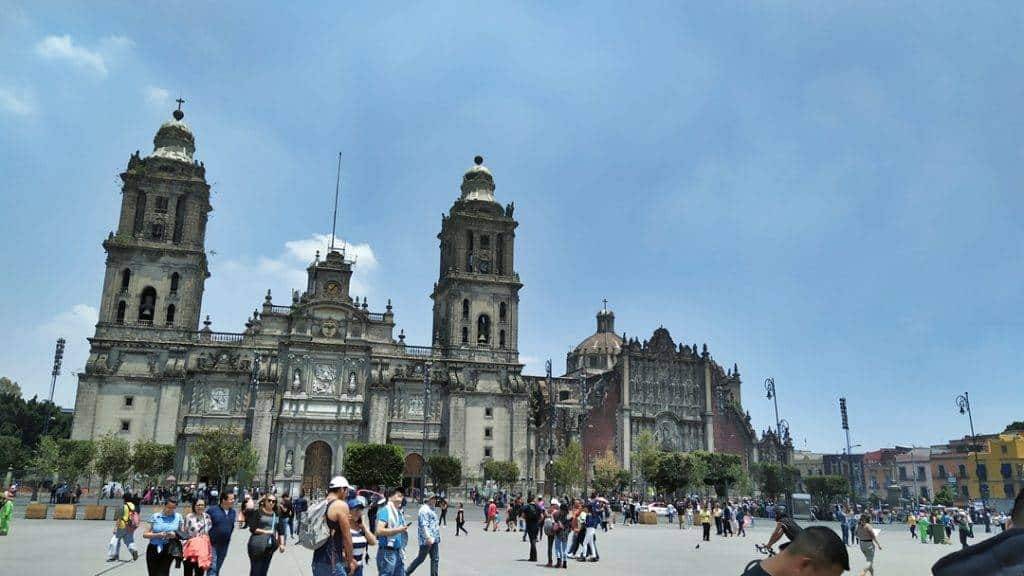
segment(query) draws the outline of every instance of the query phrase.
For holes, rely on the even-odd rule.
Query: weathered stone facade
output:
[[[395,335],[395,318],[389,301],[384,312],[371,312],[367,300],[349,293],[354,263],[333,248],[310,264],[306,289],[294,292],[288,305],[275,305],[269,292],[241,333],[213,332],[209,319],[199,328],[203,289],[208,274],[204,239],[210,203],[204,165],[194,160],[195,140],[180,111],[156,133],[154,153],[147,157],[133,154],[123,175],[122,206],[118,229],[103,243],[108,255],[100,315],[87,364],[79,379],[73,438],[90,439],[112,432],[128,439],[147,439],[178,446],[178,481],[202,481],[190,456],[190,444],[209,427],[231,426],[250,437],[260,457],[258,479],[291,491],[321,489],[330,475],[343,471],[345,447],[353,440],[396,444],[407,450],[407,481],[415,484],[424,456],[446,452],[462,458],[466,484],[479,482],[486,459],[515,460],[526,476],[534,458],[529,393],[518,359],[518,292],[522,285],[514,268],[514,209],[494,201],[494,179],[479,157],[463,179],[462,194],[442,221],[440,274],[433,291],[434,323],[432,346],[407,346],[403,334]]]

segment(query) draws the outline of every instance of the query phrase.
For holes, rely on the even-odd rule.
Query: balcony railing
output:
[[[381,313],[375,313],[369,312],[367,315],[368,320],[375,322],[383,322],[385,319],[385,314]]]

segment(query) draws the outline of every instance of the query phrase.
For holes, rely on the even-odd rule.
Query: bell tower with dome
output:
[[[433,290],[433,345],[446,348],[462,348],[487,357],[492,351],[514,363],[518,361],[518,293],[522,285],[515,270],[514,252],[515,230],[518,224],[513,217],[514,205],[501,206],[494,197],[495,184],[490,170],[483,165],[483,157],[476,156],[472,167],[465,173],[461,187],[461,196],[442,219],[442,228],[438,236],[440,243],[440,263],[439,278]]]
[[[120,176],[123,182],[120,216],[116,232],[111,232],[103,244],[107,256],[97,335],[102,337],[105,327],[116,331],[126,326],[149,329],[194,330],[198,328],[205,281],[209,275],[205,250],[205,240],[210,188],[205,179],[205,166],[193,158],[195,145],[193,133],[185,121],[180,107],[172,113],[174,118],[163,123],[154,137],[154,152],[145,158],[137,151],[130,156],[126,170]]]

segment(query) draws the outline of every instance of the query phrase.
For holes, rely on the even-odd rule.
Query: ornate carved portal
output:
[[[332,448],[324,441],[315,441],[308,446],[306,450],[303,473],[302,486],[307,496],[312,497],[324,494],[330,478],[332,461]]]
[[[425,464],[425,460],[420,454],[414,453],[409,453],[405,460],[405,465],[403,473],[403,486],[411,491],[422,489],[421,478],[421,473]]]

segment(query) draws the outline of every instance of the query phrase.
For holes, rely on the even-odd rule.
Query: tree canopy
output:
[[[439,491],[444,490],[452,486],[457,486],[461,484],[462,480],[462,463],[457,457],[440,454],[432,455],[428,460],[428,467],[430,477],[435,489]]]
[[[517,464],[512,461],[499,461],[491,460],[484,463],[484,469],[485,479],[493,480],[502,488],[507,488],[519,480],[519,469]]]
[[[46,435],[58,438],[70,438],[72,415],[65,413],[54,404],[48,401],[40,401],[36,397],[26,400],[22,397],[19,390],[14,394],[16,383],[11,383],[5,391],[0,391],[0,436],[10,436],[19,438],[23,447],[30,453],[35,452],[47,420],[51,419]]]
[[[232,427],[214,427],[206,429],[196,437],[190,448],[190,453],[198,470],[198,475],[208,477],[210,484],[222,487],[232,478],[251,478],[255,473],[258,457],[250,442],[246,440],[239,429]]]
[[[789,465],[773,463],[755,463],[750,466],[750,473],[760,490],[762,494],[776,500],[782,495],[790,494],[794,491],[799,473],[795,467]]]
[[[554,481],[564,493],[573,494],[578,494],[582,487],[584,477],[584,465],[582,448],[579,442],[573,440],[566,448],[564,452],[555,459],[551,468],[551,472]]]
[[[823,508],[827,508],[832,505],[837,498],[848,495],[850,491],[850,484],[848,478],[838,475],[826,475],[822,476],[810,476],[805,479],[804,483],[815,504]]]
[[[393,487],[401,484],[404,467],[404,450],[399,446],[390,444],[350,443],[346,448],[344,456],[344,469],[347,479],[358,487]]]
[[[633,459],[636,464],[636,468],[644,480],[650,483],[655,483],[655,478],[657,474],[659,461],[661,454],[658,444],[653,434],[650,430],[644,430],[634,439],[633,446]]]
[[[618,461],[614,454],[611,450],[606,450],[606,452],[594,462],[593,486],[599,493],[608,494],[621,488],[623,479],[623,469],[619,466]],[[628,474],[624,477],[628,483]]]
[[[728,497],[730,487],[740,482],[745,474],[742,465],[742,458],[738,455],[734,454],[717,452],[695,451],[691,455],[702,460],[704,468],[703,483],[714,488],[716,494],[720,497]]]
[[[95,441],[96,451],[93,469],[100,478],[101,483],[109,479],[116,482],[124,482],[128,476],[133,464],[131,445],[128,441],[110,432]]]
[[[667,495],[671,495],[689,486],[702,483],[706,472],[705,463],[701,457],[677,452],[664,452],[659,456],[657,471],[654,478],[654,483],[661,492]]]
[[[0,377],[0,395],[11,395],[21,398],[22,392],[19,384],[7,377]]]
[[[132,448],[132,469],[149,484],[160,484],[166,476],[172,472],[174,468],[176,453],[176,446],[164,444],[139,439]],[[199,459],[197,455],[197,463]]]

